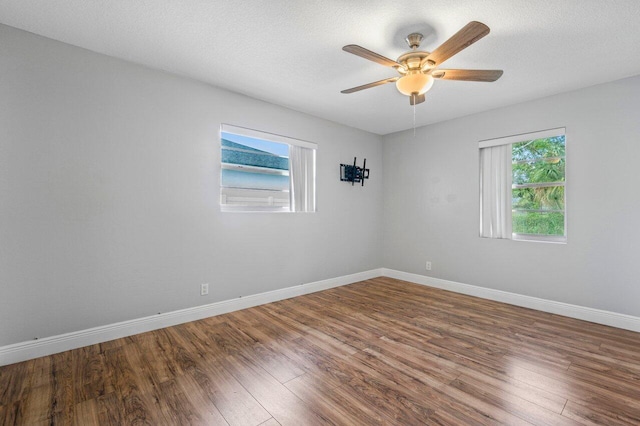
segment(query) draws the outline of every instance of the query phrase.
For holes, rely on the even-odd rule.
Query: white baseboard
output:
[[[537,310],[623,329],[640,332],[640,317],[559,302],[487,288],[410,273],[390,269],[382,268],[382,275],[392,278],[450,291]]]
[[[0,366],[10,364],[86,346],[188,322],[294,297],[370,279],[383,275],[381,268],[368,271],[329,279],[248,296],[160,314],[83,330],[0,347]]]

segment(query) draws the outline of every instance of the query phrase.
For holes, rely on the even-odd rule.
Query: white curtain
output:
[[[291,201],[292,205],[291,210],[297,212],[315,212],[315,150],[294,145],[290,145],[289,151],[291,192]]]
[[[481,194],[480,210],[481,214],[480,233],[482,237],[512,239],[511,207],[512,166],[512,148],[510,144],[487,147],[480,149]]]

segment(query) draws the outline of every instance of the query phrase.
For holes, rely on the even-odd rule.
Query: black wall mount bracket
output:
[[[366,168],[366,157],[361,168],[356,165],[356,157],[354,157],[353,165],[340,164],[340,181],[352,182],[352,186],[356,183],[361,183],[361,186],[364,186],[364,180],[369,178],[369,169]]]

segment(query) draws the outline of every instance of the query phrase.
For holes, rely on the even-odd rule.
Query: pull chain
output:
[[[414,139],[416,135],[416,104],[414,101],[413,110],[413,121]]]

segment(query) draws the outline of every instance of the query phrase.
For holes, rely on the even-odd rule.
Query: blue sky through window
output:
[[[244,136],[223,132],[222,133],[222,137],[227,140],[233,142],[247,146],[274,154],[279,156],[288,158],[289,148],[287,144],[268,141]]]

